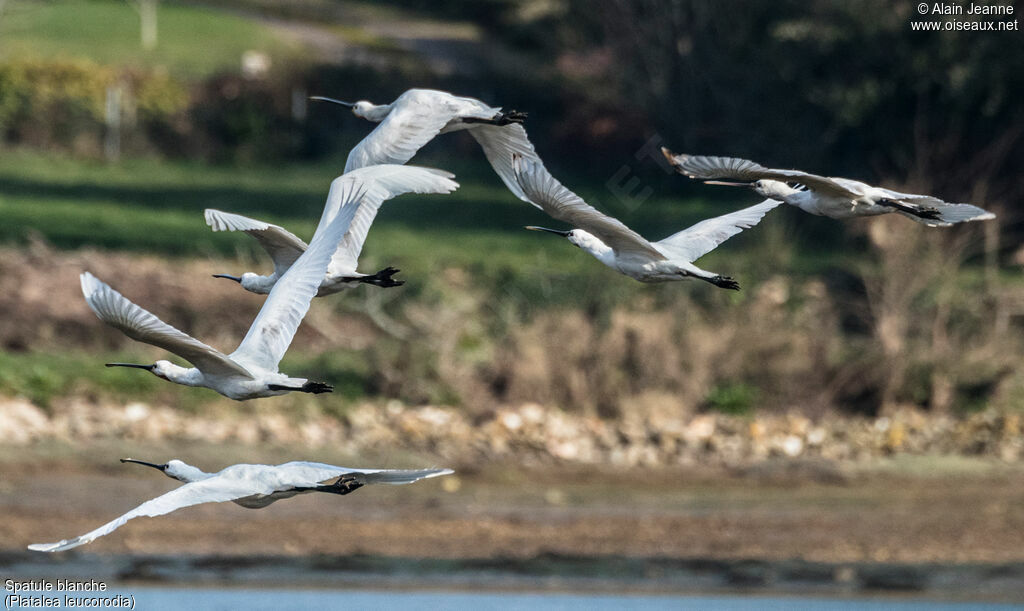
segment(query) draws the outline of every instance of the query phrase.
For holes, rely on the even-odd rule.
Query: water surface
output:
[[[444,591],[322,590],[184,589],[141,587],[116,591],[135,596],[137,610],[220,610],[275,611],[285,609],[391,609],[435,611],[442,610],[585,611],[672,610],[684,609],[756,611],[862,611],[965,611],[976,609],[987,611],[1021,610],[1024,605],[958,602],[940,602],[894,598],[862,599],[840,599],[773,597],[646,595],[592,595],[567,593],[449,592]]]

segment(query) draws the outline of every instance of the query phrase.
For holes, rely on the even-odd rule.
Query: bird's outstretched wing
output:
[[[457,97],[447,95],[432,95],[418,90],[405,93],[394,102],[392,109],[376,128],[352,149],[346,161],[345,172],[373,165],[384,164],[404,164],[415,155],[417,151],[435,137],[458,113]]]
[[[581,198],[558,182],[539,162],[516,156],[513,161],[516,180],[529,201],[552,217],[594,234],[618,254],[636,254],[659,260],[664,259],[663,255],[651,246],[647,240],[618,220],[600,212],[588,204]]]
[[[392,165],[376,165],[355,170],[342,176],[343,180],[363,183],[366,187],[364,196],[355,204],[357,208],[348,230],[332,257],[327,271],[331,276],[352,273],[357,269],[359,255],[369,230],[382,202],[405,193],[449,193],[458,187],[453,174],[439,170],[414,166]],[[336,214],[342,203],[329,201],[327,207],[331,208],[331,214]]]
[[[242,231],[255,238],[272,259],[278,277],[284,274],[287,270],[301,255],[307,249],[307,244],[295,235],[279,226],[236,214],[228,213],[214,209],[206,209],[204,214],[207,224],[215,231]]]
[[[29,545],[28,549],[36,551],[53,552],[68,550],[90,542],[115,530],[131,519],[142,516],[157,516],[166,514],[181,508],[209,502],[221,502],[230,501],[254,494],[266,492],[262,489],[257,489],[243,481],[213,478],[185,484],[165,494],[144,503],[114,520],[86,534],[73,538],[53,543],[35,544]]]
[[[310,302],[317,292],[330,262],[343,237],[349,230],[354,217],[364,203],[375,209],[390,193],[410,190],[435,188],[445,193],[459,186],[447,174],[439,171],[401,166],[375,166],[354,171],[336,178],[332,183],[320,223],[307,250],[276,283],[241,344],[229,357],[243,364],[252,364],[274,372],[288,348],[301,321],[309,309]]]
[[[853,185],[866,186],[856,181],[829,178],[796,170],[769,169],[749,160],[730,157],[708,156],[699,156],[683,154],[676,155],[662,147],[663,153],[673,167],[680,173],[694,179],[705,180],[727,179],[745,182],[751,182],[761,179],[769,179],[787,182],[798,182],[825,195],[854,198],[863,194],[860,189],[850,190]]]
[[[88,272],[84,272],[80,277],[82,291],[89,306],[101,320],[123,332],[127,336],[138,341],[160,347],[185,359],[206,373],[216,375],[252,377],[248,371],[220,352],[165,323],[149,312],[130,301]]]
[[[495,171],[510,191],[519,198],[525,201],[530,201],[516,180],[513,158],[514,154],[543,166],[541,161],[521,124],[515,123],[503,126],[483,124],[476,125],[468,131],[480,144],[486,157]]]
[[[243,340],[229,358],[246,365],[276,372],[278,365],[288,348],[300,323],[308,311],[312,299],[317,293],[332,255],[348,228],[356,208],[355,204],[363,195],[362,185],[340,182],[337,178],[332,184],[328,199],[336,197],[346,204],[325,228],[317,231],[308,248],[281,278],[277,280]]]
[[[313,486],[344,475],[352,476],[357,481],[364,484],[409,484],[423,479],[446,475],[454,473],[451,469],[427,469],[413,470],[391,469],[362,469],[337,466],[321,463],[298,461],[281,464],[276,468],[284,474],[292,486]]]
[[[780,205],[780,201],[768,199],[759,204],[728,214],[705,220],[655,243],[654,246],[676,257],[682,257],[688,262],[692,262],[715,248],[729,238],[757,224],[767,212]]]

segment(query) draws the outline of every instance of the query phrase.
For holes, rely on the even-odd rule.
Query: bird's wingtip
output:
[[[34,551],[47,552],[51,552],[58,551],[59,548],[67,542],[65,541],[54,543],[41,543],[31,544],[27,546],[27,549]]]
[[[665,158],[671,165],[675,166],[679,164],[679,157],[684,157],[681,155],[676,155],[670,150],[666,147],[662,146],[660,150]]]
[[[218,223],[218,217],[221,211],[212,208],[208,208],[204,210],[204,219],[208,225],[215,231],[219,231],[221,229]]]
[[[94,294],[99,289],[101,285],[100,281],[88,271],[85,271],[80,274],[80,283],[84,296],[87,298]]]

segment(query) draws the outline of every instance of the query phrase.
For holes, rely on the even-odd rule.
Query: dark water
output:
[[[449,592],[438,591],[314,590],[206,589],[186,589],[138,587],[113,592],[134,596],[136,610],[222,610],[273,611],[285,609],[357,609],[444,610],[512,610],[535,611],[555,610],[578,611],[676,610],[683,609],[717,610],[874,611],[918,611],[933,610],[964,611],[975,609],[990,611],[1024,609],[1024,605],[919,601],[902,599],[844,599],[718,596],[636,595],[592,595],[565,593]]]

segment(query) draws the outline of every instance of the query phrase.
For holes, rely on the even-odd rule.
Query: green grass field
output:
[[[180,76],[203,76],[226,68],[237,70],[244,50],[256,50],[268,53],[275,62],[288,61],[296,54],[296,46],[281,39],[268,27],[252,19],[222,11],[196,6],[185,6],[172,2],[160,2],[158,12],[158,45],[151,52],[141,49],[139,13],[133,2],[122,0],[49,0],[36,2],[13,1],[5,3],[0,24],[0,55],[6,58],[23,57],[84,57],[103,64],[155,67],[162,67]]]
[[[33,234],[60,248],[96,247],[113,250],[145,251],[177,256],[259,254],[255,242],[237,234],[213,233],[205,224],[201,212],[208,207],[254,216],[280,224],[308,240],[318,220],[329,184],[343,164],[340,159],[315,163],[268,167],[221,167],[143,159],[107,164],[22,152],[7,152],[0,167],[0,212],[6,221],[0,229],[0,242],[20,243]],[[560,226],[538,210],[514,198],[487,166],[454,167],[461,188],[449,196],[404,195],[383,206],[365,247],[369,259],[395,259],[425,271],[447,264],[500,271],[547,268],[557,272],[584,272],[595,268],[592,261],[560,239],[521,229],[528,224]],[[731,210],[718,202],[655,197],[622,219],[655,237],[671,233],[704,217]],[[734,238],[734,251],[764,240],[753,232]],[[583,197],[601,197],[601,188],[579,188]]]
[[[280,224],[307,240],[316,226],[329,183],[344,163],[339,159],[271,167],[224,167],[143,159],[110,164],[21,151],[7,151],[0,166],[0,244],[16,247],[39,238],[59,249],[97,248],[102,250],[142,252],[175,258],[240,256],[246,261],[260,261],[265,271],[270,263],[255,241],[239,233],[213,233],[206,225],[201,212],[206,206],[246,214]],[[449,196],[403,196],[383,205],[363,251],[361,269],[372,271],[391,264],[402,269],[403,299],[438,299],[446,291],[444,270],[461,268],[473,284],[495,297],[495,308],[577,307],[583,294],[606,305],[635,298],[635,282],[607,269],[560,238],[521,229],[526,224],[560,225],[510,194],[488,166],[467,164],[454,168],[462,187]],[[48,405],[53,398],[85,393],[158,399],[165,395],[186,408],[221,400],[205,389],[172,389],[153,377],[133,371],[103,368],[102,362],[146,360],[142,353],[91,354],[56,352],[0,351],[0,393],[25,396],[38,405]],[[293,350],[282,365],[284,371],[299,371],[336,382],[338,391],[327,403],[339,410],[348,399],[363,397],[370,372],[354,352],[311,357]],[[655,198],[624,218],[657,236],[664,216],[678,229],[721,209],[718,202]],[[708,258],[754,282],[756,268],[770,263],[758,246],[766,237],[753,234],[737,239],[727,254],[713,254]],[[665,295],[665,286],[648,286],[645,294]],[[580,189],[580,193],[601,197],[601,188]],[[442,159],[427,159],[423,165],[447,166]]]
[[[404,195],[383,206],[369,235],[359,267],[368,273],[389,265],[400,268],[407,284],[384,306],[389,314],[400,318],[407,303],[450,304],[455,293],[449,271],[455,268],[460,292],[469,289],[490,308],[480,342],[502,337],[513,322],[553,308],[575,309],[591,316],[606,316],[619,305],[636,304],[642,308],[679,308],[682,295],[710,310],[756,298],[759,284],[781,274],[791,278],[832,274],[838,267],[853,276],[870,261],[862,245],[841,233],[843,224],[784,207],[700,260],[701,267],[735,276],[745,289],[738,293],[707,290],[700,282],[642,285],[599,264],[563,239],[521,229],[528,224],[563,226],[512,196],[488,166],[429,156],[418,163],[454,170],[462,188],[447,196]],[[213,233],[205,224],[201,211],[211,206],[275,222],[308,240],[318,220],[329,184],[343,164],[341,159],[273,166],[218,166],[140,159],[108,164],[22,151],[6,151],[0,164],[0,244],[17,248],[38,237],[61,251],[83,248],[156,254],[173,261],[194,258],[241,260],[210,272],[269,271],[269,260],[252,238],[236,233]],[[205,389],[173,389],[151,376],[103,368],[102,362],[146,360],[147,352],[116,354],[97,349],[89,354],[24,350],[0,353],[0,393],[25,396],[41,406],[55,398],[87,393],[115,396],[170,397],[183,408],[223,401]],[[686,199],[662,196],[677,193],[672,181],[642,205],[632,210],[608,210],[642,233],[657,239],[705,218],[751,204],[748,193],[725,200]],[[358,352],[337,351],[320,356],[292,350],[281,368],[336,382],[339,391],[324,404],[342,410],[348,401],[372,393],[374,373]],[[563,181],[591,202],[613,202],[600,177],[567,176]],[[331,304],[344,314],[358,296],[335,299]],[[969,266],[963,270],[964,283],[977,281],[981,270]],[[440,385],[428,391],[444,400],[446,391]],[[159,314],[160,304],[148,304]]]

